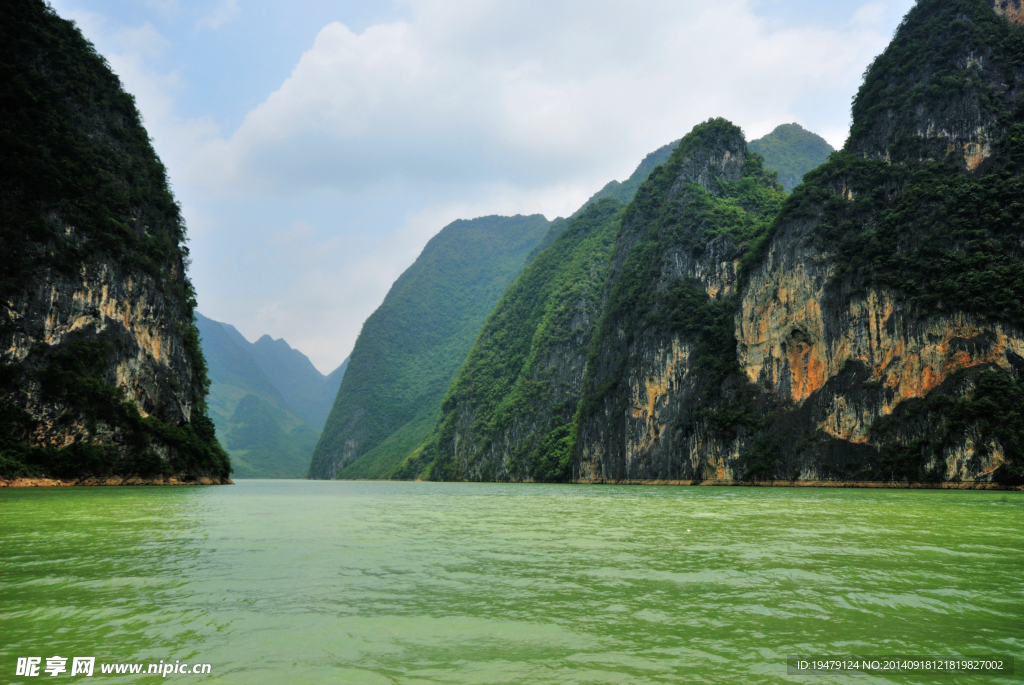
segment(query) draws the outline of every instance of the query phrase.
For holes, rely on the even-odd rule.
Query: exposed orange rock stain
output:
[[[787,352],[791,382],[791,391],[793,399],[797,401],[802,401],[824,385],[827,379],[826,366],[819,353],[817,346],[802,342],[797,344],[790,345]]]
[[[821,309],[826,278],[810,279],[800,266],[776,271],[768,281],[754,281],[746,294],[736,323],[741,365],[750,381],[762,383],[793,403],[803,403],[852,361],[862,362],[869,371],[871,381],[880,383],[888,392],[865,407],[848,406],[843,398],[833,398],[819,429],[850,442],[868,442],[871,424],[879,417],[890,414],[902,401],[924,397],[960,370],[990,363],[1009,370],[1009,353],[1024,356],[1024,334],[1012,328],[978,322],[965,314],[947,315],[920,322],[898,311],[891,295],[874,290],[861,299],[851,302],[845,312],[836,312],[826,344]],[[980,339],[974,347],[953,344],[958,339],[969,340]]]
[[[658,352],[659,365],[643,378],[642,383],[632,386],[632,403],[631,416],[642,428],[642,437],[638,440],[627,439],[626,450],[628,459],[650,447],[660,437],[666,422],[658,419],[657,412],[659,407],[666,404],[673,390],[680,371],[685,375],[690,350],[681,344],[678,339],[673,339],[669,350],[663,349]]]
[[[986,141],[980,142],[970,142],[964,145],[964,158],[966,166],[970,170],[974,170],[980,166],[985,159],[991,156],[991,149],[990,144]]]
[[[994,4],[994,8],[997,13],[1003,16],[1012,23],[1024,24],[1024,4],[1019,0],[997,0]]]

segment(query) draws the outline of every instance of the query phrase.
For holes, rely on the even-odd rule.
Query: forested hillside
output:
[[[461,451],[486,454],[493,465],[490,480],[503,470],[505,479],[550,480],[569,435],[583,375],[586,350],[600,305],[608,257],[618,231],[621,211],[625,205],[615,199],[600,199],[575,216],[551,247],[541,253],[506,292],[487,322],[445,400],[441,430],[442,454],[450,447],[455,435],[462,436]],[[433,442],[403,465],[398,477],[414,477],[436,458],[439,450]]]
[[[485,318],[551,225],[542,215],[508,217],[488,217],[451,223],[429,242],[415,263],[395,282],[380,308],[366,321],[358,339],[336,399],[315,452],[309,474],[312,478],[351,477],[384,477],[390,474],[410,452],[421,444],[436,422],[442,397],[470,348]]]
[[[529,265],[508,290],[485,324],[445,404],[442,433],[451,437],[456,425],[474,424],[470,433],[458,432],[460,439],[467,438],[466,449],[489,450],[504,457],[514,453],[521,457],[514,467],[518,478],[553,479],[561,472],[558,463],[567,447],[581,387],[586,349],[600,309],[609,253],[621,227],[621,214],[648,177],[668,161],[681,141],[675,141],[647,155],[625,182],[610,181],[568,219],[556,218],[526,260]],[[385,461],[372,452],[338,473],[340,477],[416,477],[437,457],[435,428],[438,406],[434,403],[431,416],[416,424],[415,438],[390,442]],[[803,138],[786,137],[779,142],[780,159],[799,158]],[[399,374],[392,379],[399,385],[410,381]],[[464,411],[453,413],[453,406],[462,406]]]
[[[1024,369],[1024,213],[1022,175],[1024,171],[1024,29],[1019,4],[981,0],[920,0],[903,21],[887,50],[874,61],[853,105],[853,125],[847,146],[805,176],[789,197],[730,123],[715,119],[695,128],[641,187],[622,214],[610,254],[599,240],[588,254],[595,269],[566,290],[542,287],[559,280],[527,269],[493,315],[446,399],[436,437],[408,462],[401,475],[460,480],[572,480],[581,482],[790,480],[917,482],[972,487],[1021,482],[1024,475],[1024,394],[1018,380]],[[576,264],[575,243],[593,239],[579,222],[536,258],[539,265],[558,250]],[[577,312],[570,326],[550,325],[568,310]]]
[[[230,475],[230,461],[215,439],[213,423],[206,414],[206,367],[193,323],[194,294],[186,273],[185,226],[162,165],[153,150],[133,98],[73,23],[62,19],[41,0],[11,0],[0,15],[0,291],[0,477],[45,475],[69,479],[141,477],[220,480]]]

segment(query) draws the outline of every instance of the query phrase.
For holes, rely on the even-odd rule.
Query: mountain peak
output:
[[[270,346],[290,350],[294,349],[282,338],[278,339],[273,338],[269,335],[265,334],[252,344],[264,346]]]
[[[823,164],[834,150],[825,139],[795,123],[778,125],[771,133],[748,143],[748,150],[758,153],[763,157],[765,166],[779,172],[779,181],[787,192],[791,192],[800,183],[807,172]]]
[[[717,118],[698,125],[682,140],[672,156],[682,158],[677,174],[676,186],[690,182],[699,184],[707,191],[717,195],[720,191],[716,179],[721,178],[732,181],[738,180],[742,172],[743,161],[746,154],[746,141],[741,129],[725,119]]]
[[[846,149],[854,154],[896,162],[918,160],[951,160],[960,162],[968,170],[978,169],[993,153],[992,142],[1002,137],[1013,120],[1017,94],[1024,85],[1024,56],[1018,24],[1024,21],[1020,0],[920,0],[904,19],[889,46],[870,66],[853,105],[853,124]]]

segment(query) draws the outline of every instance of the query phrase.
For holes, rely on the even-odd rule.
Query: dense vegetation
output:
[[[483,322],[509,284],[522,269],[529,254],[545,235],[551,224],[541,215],[508,217],[489,217],[451,223],[430,241],[414,264],[395,282],[381,306],[365,322],[335,402],[315,452],[309,474],[313,478],[387,476],[426,438],[434,424],[444,394],[473,344]],[[358,460],[362,461],[353,472],[338,471]]]
[[[0,19],[0,169],[0,306],[10,308],[34,282],[72,276],[98,261],[115,264],[127,274],[138,271],[154,279],[160,292],[175,304],[178,317],[165,323],[184,341],[191,372],[191,420],[180,426],[168,425],[155,416],[143,417],[110,382],[111,355],[127,343],[115,332],[95,338],[81,330],[59,346],[37,345],[17,368],[6,367],[0,381],[3,400],[0,436],[4,475],[41,474],[67,476],[203,472],[226,476],[231,468],[205,413],[206,367],[191,318],[195,300],[186,272],[185,224],[167,183],[165,170],[153,150],[134,103],[104,60],[71,22],[63,20],[41,0],[18,0],[7,4]],[[39,387],[46,399],[65,406],[64,421],[85,420],[93,437],[108,429],[121,449],[87,439],[60,450],[29,447],[28,441],[39,425],[21,409],[20,399],[28,387]],[[5,313],[0,319],[0,335],[12,335],[16,317]],[[160,462],[154,450],[161,444],[172,449],[171,461]]]
[[[235,476],[241,478],[302,478],[306,473],[320,432],[300,411],[312,409],[313,418],[327,413],[345,370],[345,363],[327,378],[321,375],[306,357],[282,340],[272,341],[267,336],[252,344],[232,326],[197,315],[197,324],[201,334],[203,350],[210,367],[209,413],[216,426],[217,434],[230,453]],[[314,401],[321,397],[322,409]]]
[[[0,291],[10,292],[40,267],[72,273],[99,253],[144,269],[169,287],[189,288],[186,281],[167,271],[167,265],[181,261],[186,228],[166,180],[166,171],[153,150],[132,96],[125,92],[107,64],[71,22],[62,19],[40,0],[18,0],[8,4],[0,17],[0,35],[5,46],[0,61],[0,164],[0,249],[6,257],[0,264]],[[67,225],[88,240],[71,241],[61,238]]]
[[[438,440],[447,447],[452,443],[460,408],[472,407],[473,425],[464,427],[481,453],[491,448],[494,441],[515,422],[532,427],[515,452],[527,457],[528,477],[536,481],[560,480],[569,465],[571,423],[579,396],[579,386],[572,379],[583,370],[571,368],[572,348],[585,349],[600,307],[607,261],[619,229],[622,203],[613,199],[602,199],[584,208],[570,222],[555,242],[531,263],[509,288],[488,320],[443,403],[444,422],[440,425]],[[434,468],[434,478],[452,478],[458,475],[446,448]],[[400,475],[413,476],[435,454],[433,446],[404,468]]]
[[[1018,93],[1024,73],[1024,43],[1021,39],[1022,28],[996,15],[989,0],[920,0],[904,19],[886,50],[876,58],[865,74],[865,80],[853,102],[851,133],[845,149],[855,155],[887,158],[892,161],[933,159],[940,160],[947,156],[949,144],[961,145],[981,131],[988,139],[1000,139],[1012,124],[1020,121]]]
[[[748,149],[761,155],[767,167],[779,173],[779,181],[786,192],[791,192],[802,180],[805,174],[825,162],[834,150],[823,138],[794,123],[777,126],[770,134],[749,142]]]
[[[985,0],[926,1],[909,11],[891,45],[870,65],[853,105],[854,124],[846,150],[814,173],[814,180],[785,211],[788,216],[818,221],[817,242],[835,253],[848,293],[875,286],[899,293],[923,313],[961,311],[1020,326],[1024,323],[1024,216],[1024,101],[1016,95],[1024,81],[1024,29],[999,17]],[[973,173],[965,173],[960,140],[920,135],[927,128],[977,135],[978,127],[986,128],[992,155]],[[853,202],[840,197],[839,187],[845,187]]]
[[[631,328],[663,325],[665,289],[659,287],[665,259],[670,249],[682,249],[698,256],[714,239],[726,237],[744,255],[764,234],[786,198],[777,180],[777,173],[766,168],[758,154],[745,154],[740,177],[735,181],[717,175],[713,177],[711,188],[706,188],[694,179],[687,179],[677,193],[671,191],[682,176],[682,164],[729,144],[735,147],[743,146],[742,131],[724,119],[715,119],[697,126],[682,141],[667,164],[655,170],[625,212],[623,224],[635,226],[639,236],[636,242],[630,245],[621,271],[609,296],[605,326],[621,321]]]
[[[854,103],[854,124],[847,149],[832,156],[829,162],[810,174],[784,211],[780,221],[815,221],[815,240],[833,255],[838,268],[837,286],[850,296],[872,286],[901,294],[922,314],[959,311],[1020,326],[1024,321],[1024,145],[1024,101],[1016,101],[1012,84],[1024,85],[1024,28],[1001,19],[984,0],[922,1],[906,17],[891,45],[870,67]],[[975,173],[965,173],[960,150],[943,138],[940,152],[929,148],[931,139],[919,135],[923,115],[934,128],[954,131],[972,121],[990,128],[992,154]],[[934,153],[939,159],[918,159]]]
[[[817,220],[815,240],[835,256],[838,277],[833,286],[849,297],[871,286],[899,294],[922,314],[963,311],[991,320],[1024,325],[1024,251],[1020,242],[1024,232],[1024,127],[1016,124],[1003,144],[1005,152],[992,160],[990,171],[983,175],[965,175],[957,161],[891,164],[840,152],[826,165],[812,173],[784,210],[783,220]],[[854,195],[851,201],[834,190],[843,185]]]

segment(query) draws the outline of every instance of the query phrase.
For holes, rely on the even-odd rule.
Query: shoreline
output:
[[[18,478],[9,480],[0,478],[0,488],[74,487],[89,486],[172,486],[218,485],[230,485],[234,482],[229,478],[219,478],[201,477],[194,480],[184,481],[175,477],[145,478],[134,477],[126,478],[114,476],[105,478],[89,478],[73,480],[66,480],[43,478]]]
[[[604,480],[574,480],[570,484],[585,485],[676,486],[719,487],[805,487],[828,488],[896,489],[1020,491],[1024,491],[1024,485],[1007,485],[983,481],[927,483],[892,482],[888,481],[797,481],[677,480],[608,479]],[[233,485],[231,478],[217,478],[203,477],[186,481],[175,477],[145,478],[134,477],[124,478],[115,476],[104,478],[91,478],[72,480],[37,478],[0,479],[0,488],[87,487]],[[350,479],[355,481],[384,480],[380,479]],[[533,484],[533,481],[521,481],[525,484]]]
[[[984,481],[921,483],[882,481],[807,481],[803,480],[785,481],[757,481],[711,480],[698,481],[688,480],[609,480],[575,480],[574,484],[596,485],[691,486],[720,487],[807,487],[830,488],[906,489],[978,490],[1024,491],[1024,485],[1007,485]]]

